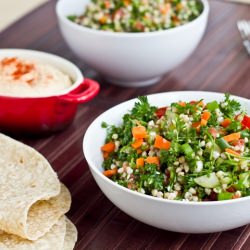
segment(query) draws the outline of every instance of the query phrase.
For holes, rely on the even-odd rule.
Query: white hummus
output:
[[[56,94],[70,87],[72,83],[69,76],[65,74],[58,69],[48,64],[44,64],[40,62],[13,57],[1,59],[0,62],[0,95],[10,96],[25,97],[34,97],[50,95]]]

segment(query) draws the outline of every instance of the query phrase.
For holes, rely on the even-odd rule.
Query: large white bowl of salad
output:
[[[59,0],[56,7],[56,11],[60,28],[66,41],[75,54],[81,58],[84,62],[92,67],[102,74],[108,81],[119,85],[133,87],[144,86],[158,82],[163,75],[181,63],[191,55],[199,43],[205,31],[209,12],[208,0],[178,0],[174,1],[168,0],[108,0],[104,1],[100,0]]]
[[[188,91],[155,94],[128,101],[113,107],[96,118],[86,131],[83,143],[84,154],[94,178],[105,195],[118,207],[131,216],[147,224],[163,229],[180,232],[191,233],[208,233],[232,229],[249,223],[250,193],[250,154],[249,150],[250,130],[250,100],[243,98],[220,93]]]

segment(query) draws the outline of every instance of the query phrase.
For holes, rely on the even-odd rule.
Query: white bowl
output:
[[[166,73],[187,59],[195,49],[203,36],[207,23],[209,11],[208,0],[201,0],[204,8],[200,16],[187,24],[171,29],[146,33],[121,33],[96,30],[81,26],[67,19],[68,15],[79,15],[83,13],[85,7],[89,0],[59,0],[56,7],[56,11],[60,28],[66,41],[75,54],[81,58],[86,63],[98,71],[111,82],[118,85],[135,87],[148,85],[157,82]]]
[[[224,201],[204,202],[172,201],[158,198],[132,191],[117,184],[102,174],[103,170],[101,165],[103,161],[102,154],[100,148],[104,143],[106,134],[106,130],[100,127],[103,120],[109,124],[117,125],[121,124],[123,114],[132,108],[136,100],[136,98],[116,106],[103,113],[97,118],[93,122],[87,130],[83,142],[83,148],[85,156],[92,174],[95,180],[103,192],[116,206],[129,215],[145,223],[162,229],[179,232],[190,233],[209,233],[227,230],[241,226],[250,223],[249,211],[250,205],[250,197],[246,197],[237,199]],[[165,106],[181,100],[186,101],[196,100],[202,98],[207,102],[215,100],[224,100],[224,95],[220,93],[188,91],[172,92],[156,94],[148,96],[149,102],[154,105],[159,106]],[[250,113],[250,101],[240,97],[232,96],[241,103],[248,113]]]

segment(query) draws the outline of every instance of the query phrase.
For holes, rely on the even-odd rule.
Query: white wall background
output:
[[[32,10],[48,0],[0,0],[0,31],[2,30]]]

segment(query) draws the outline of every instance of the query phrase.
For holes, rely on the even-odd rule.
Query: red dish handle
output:
[[[60,100],[73,103],[84,103],[89,101],[95,97],[98,93],[100,89],[100,88],[99,84],[95,81],[91,79],[86,78],[83,83],[80,84],[78,88],[80,88],[80,92],[82,86],[82,92],[74,94],[75,93],[70,93],[60,97]]]

